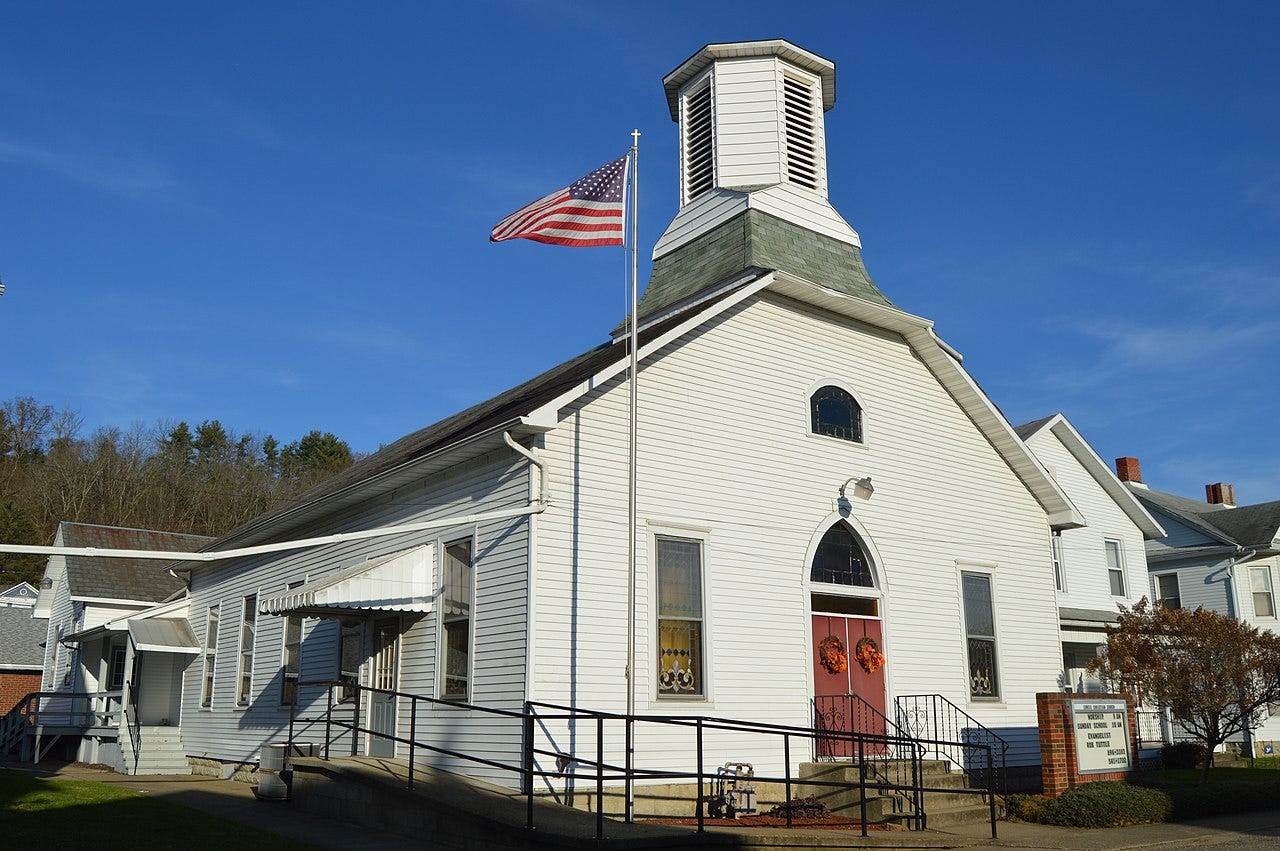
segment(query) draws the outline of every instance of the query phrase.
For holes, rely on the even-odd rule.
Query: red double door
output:
[[[867,637],[883,654],[882,624],[879,619],[836,615],[813,614],[812,619],[812,661],[814,674],[815,724],[819,729],[828,730],[833,735],[819,739],[819,755],[833,757],[852,756],[856,746],[851,732],[882,736],[886,734],[886,691],[884,666],[869,674],[854,657],[860,640]],[[839,640],[845,651],[848,662],[844,671],[833,671],[822,661],[822,642],[832,636]],[[849,694],[855,695],[861,700],[849,698]]]

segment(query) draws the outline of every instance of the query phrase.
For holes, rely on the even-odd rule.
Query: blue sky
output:
[[[784,37],[837,62],[837,103],[827,117],[831,201],[862,236],[867,267],[883,291],[902,308],[930,319],[1014,424],[1062,409],[1105,459],[1137,454],[1152,486],[1202,498],[1205,482],[1233,481],[1243,502],[1280,498],[1275,372],[1280,363],[1280,62],[1274,48],[1280,5],[1161,3],[595,3],[548,0],[456,5],[446,13],[426,3],[4,4],[0,29],[10,35],[0,60],[0,334],[7,350],[0,399],[25,394],[82,412],[88,427],[216,418],[231,427],[293,439],[313,428],[333,431],[364,452],[495,393],[601,341],[625,311],[618,251],[487,242],[488,227],[516,207],[622,154],[633,126],[642,129],[641,244],[650,247],[677,210],[675,131],[659,80],[705,42]]]

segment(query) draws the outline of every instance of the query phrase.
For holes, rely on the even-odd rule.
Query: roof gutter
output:
[[[551,426],[528,417],[518,416],[501,424],[458,439],[451,443],[437,447],[417,457],[410,459],[371,476],[353,482],[331,493],[325,494],[293,507],[284,513],[263,522],[241,528],[216,541],[215,545],[258,534],[274,526],[288,522],[299,513],[336,499],[370,483],[394,475],[414,466],[455,451],[468,445],[522,426],[537,431],[545,431]],[[0,547],[0,552],[6,551]]]
[[[198,564],[375,538],[460,525],[468,525],[542,513],[548,506],[546,465],[541,458],[515,441],[509,430],[502,433],[504,441],[540,471],[538,496],[527,506],[384,527],[210,552],[180,552],[149,550],[106,549],[91,547],[66,547],[0,544],[0,552],[41,555],[90,556],[143,559],[176,562],[170,569],[170,573],[191,571]]]
[[[528,506],[406,524],[401,524],[365,530],[210,552],[171,552],[144,550],[103,549],[90,547],[77,548],[0,544],[0,552],[43,555],[86,556],[144,559],[186,563],[173,565],[174,571],[189,571],[197,564],[307,548],[351,541],[383,537],[458,525],[467,525],[540,513],[546,510],[545,502],[539,501]]]

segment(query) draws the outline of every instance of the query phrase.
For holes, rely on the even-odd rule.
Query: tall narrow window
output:
[[[211,708],[213,693],[216,661],[220,608],[219,604],[208,607],[206,619],[205,642],[203,658],[202,688],[200,706],[204,708]]]
[[[714,146],[713,107],[711,83],[710,77],[698,87],[684,96],[684,115],[685,201],[691,201],[712,188],[714,184]]]
[[[237,679],[236,706],[246,706],[250,703],[256,631],[256,594],[244,598],[242,608]]]
[[[1051,534],[1051,541],[1052,563],[1056,590],[1060,591],[1064,591],[1063,565],[1061,535],[1056,534]]]
[[[1125,596],[1126,592],[1122,546],[1119,541],[1109,539],[1104,541],[1111,595],[1116,596]]]
[[[125,676],[126,648],[122,646],[112,646],[108,672],[107,691],[118,691],[123,688]]]
[[[990,574],[963,572],[961,576],[969,671],[969,690],[972,698],[999,698],[995,626]]]
[[[811,431],[815,434],[825,435],[855,442],[862,442],[862,410],[852,395],[840,387],[829,385],[819,388],[811,397]]]
[[[298,687],[301,665],[302,617],[297,615],[290,615],[285,618],[281,670],[281,689],[280,702],[282,706],[291,706],[297,703]],[[303,582],[296,582],[288,585],[289,589],[299,587]]]
[[[790,182],[812,189],[818,189],[818,159],[817,124],[814,94],[814,88],[811,84],[789,77],[784,77],[784,114],[787,178]]]
[[[848,526],[841,521],[830,528],[820,542],[812,563],[810,578],[812,582],[862,587],[874,587],[874,581],[866,555]]]
[[[355,619],[342,624],[340,632],[338,663],[338,678],[340,683],[339,698],[340,702],[354,701],[359,681],[359,671],[361,663],[363,644],[363,623]]]
[[[468,538],[446,544],[444,550],[444,563],[442,596],[443,602],[442,616],[444,659],[442,683],[442,693],[445,698],[466,699],[468,695],[471,665],[470,636],[473,584],[472,541]]]
[[[1181,608],[1179,581],[1177,573],[1168,573],[1155,576],[1157,595],[1157,605],[1164,608],[1174,609]]]
[[[1273,593],[1270,568],[1266,566],[1249,568],[1250,579],[1255,617],[1275,617],[1276,612]]]
[[[704,696],[703,661],[702,545],[699,540],[659,536],[655,540],[655,559],[658,615],[657,682],[658,695]]]

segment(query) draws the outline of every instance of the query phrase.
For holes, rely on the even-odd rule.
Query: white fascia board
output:
[[[0,660],[0,671],[7,672],[42,672],[43,668],[42,665],[23,664],[7,663]]]
[[[1168,533],[1129,491],[1090,445],[1062,414],[1058,413],[1046,424],[1051,431],[1130,519],[1142,532],[1145,540],[1154,540],[1167,537]]]
[[[642,362],[674,340],[769,286],[773,282],[775,273],[768,273],[726,297],[709,304],[706,308],[640,347],[638,351],[638,360]],[[558,423],[559,412],[562,408],[623,373],[629,368],[629,358],[624,355],[618,360],[531,412],[528,417],[534,421],[541,422],[553,419]]]
[[[125,629],[125,626],[115,626],[117,621],[123,622],[131,620],[143,620],[168,617],[175,618],[189,618],[189,596],[181,599],[156,605],[142,611],[123,615],[106,622],[101,626],[111,629]]]
[[[129,606],[147,608],[157,605],[155,601],[134,600],[114,598],[105,598],[71,595],[70,599],[74,602],[78,602],[121,607]],[[98,550],[102,554],[117,552],[109,549]],[[127,553],[131,556],[135,555],[135,551],[120,551]],[[140,552],[150,552],[148,551],[136,551]]]
[[[926,364],[1024,484],[1046,512],[1051,528],[1060,530],[1087,526],[1083,516],[1033,453],[1026,446],[996,407],[957,361],[945,352],[932,328],[906,333],[906,338]]]
[[[834,291],[797,277],[778,272],[776,289],[806,302],[872,325],[901,334],[943,386],[948,391],[1044,509],[1052,529],[1080,528],[1086,525],[1083,516],[1035,456],[1016,434],[1012,427],[962,366],[958,353],[936,335],[931,321],[899,310]]]
[[[538,433],[552,429],[557,424],[548,424],[531,415],[511,418],[507,421],[435,449],[427,453],[358,481],[354,481],[346,487],[300,505],[295,505],[291,510],[260,525],[239,531],[236,536],[219,539],[216,543],[224,546],[249,535],[256,535],[288,521],[297,514],[348,494],[373,482],[385,479],[414,466],[444,457],[479,441],[522,427]],[[221,558],[205,558],[174,558],[174,569],[190,569],[178,566],[181,562],[203,561],[221,561]],[[203,549],[200,554],[218,553],[222,550]]]
[[[773,271],[719,300],[640,348],[639,357],[641,361],[691,330],[767,288],[810,304],[904,336],[925,362],[930,370],[949,392],[1045,510],[1051,527],[1055,529],[1079,528],[1086,525],[1082,515],[960,364],[959,354],[935,335],[931,321],[894,308],[837,292],[781,271]],[[629,366],[627,358],[621,358],[583,382],[552,400],[530,415],[540,419],[557,415],[563,407],[625,371]]]

